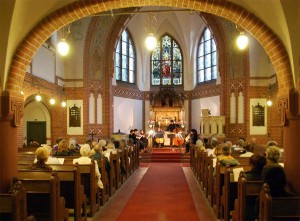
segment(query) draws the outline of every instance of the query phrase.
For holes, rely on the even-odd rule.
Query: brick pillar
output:
[[[24,105],[24,100],[20,97],[13,97],[9,92],[4,92],[0,97],[0,143],[0,192],[7,192],[10,183],[13,177],[17,175],[18,148],[18,135],[17,128],[20,123],[20,119],[23,115]]]
[[[300,194],[300,178],[299,180],[300,174],[300,144],[299,140],[300,134],[300,99],[299,92],[290,92],[286,97],[280,97],[278,102],[278,106],[280,113],[281,124],[283,125],[283,136],[284,158],[284,167],[287,177],[290,186],[293,192]]]

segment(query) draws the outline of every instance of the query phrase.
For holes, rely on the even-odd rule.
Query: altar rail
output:
[[[214,135],[214,136],[221,137],[225,137],[224,131],[225,123],[225,116],[203,116],[201,117],[200,118],[200,137],[210,137]]]

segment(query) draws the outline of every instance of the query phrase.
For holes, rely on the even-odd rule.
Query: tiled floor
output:
[[[132,194],[147,171],[148,167],[140,167],[135,172],[121,187],[109,200],[95,215],[93,218],[88,220],[95,220],[95,221],[99,220],[112,221],[116,220]],[[184,172],[194,201],[198,216],[199,216],[199,220],[203,221],[212,220],[217,220],[214,214],[198,184],[190,168],[191,167],[182,167]],[[168,163],[165,164],[168,166]]]

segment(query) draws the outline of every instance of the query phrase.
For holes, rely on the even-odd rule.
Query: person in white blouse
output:
[[[93,161],[91,160],[93,159],[89,158],[89,154],[91,150],[90,146],[89,144],[85,144],[81,146],[80,151],[81,157],[79,158],[73,159],[73,164],[77,163],[80,164],[89,164]],[[95,170],[96,176],[98,179],[97,183],[99,188],[102,189],[103,189],[103,184],[101,180],[100,181],[101,176],[97,162],[96,160],[95,162]]]

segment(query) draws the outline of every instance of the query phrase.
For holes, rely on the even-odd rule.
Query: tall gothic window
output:
[[[217,51],[215,41],[209,29],[207,27],[204,31],[199,44],[197,59],[197,71],[198,83],[214,80],[217,78],[217,69],[218,71],[217,62]]]
[[[135,71],[136,67],[135,50],[133,44],[133,42],[127,30],[124,30],[118,42],[117,48],[116,51],[116,65],[115,70],[116,68],[116,80],[131,83],[135,83]]]
[[[166,34],[166,35],[162,36],[158,42],[157,47],[153,50],[151,58],[151,84],[154,85],[164,86],[165,85],[183,85],[183,59],[181,50],[178,44],[173,38]]]

